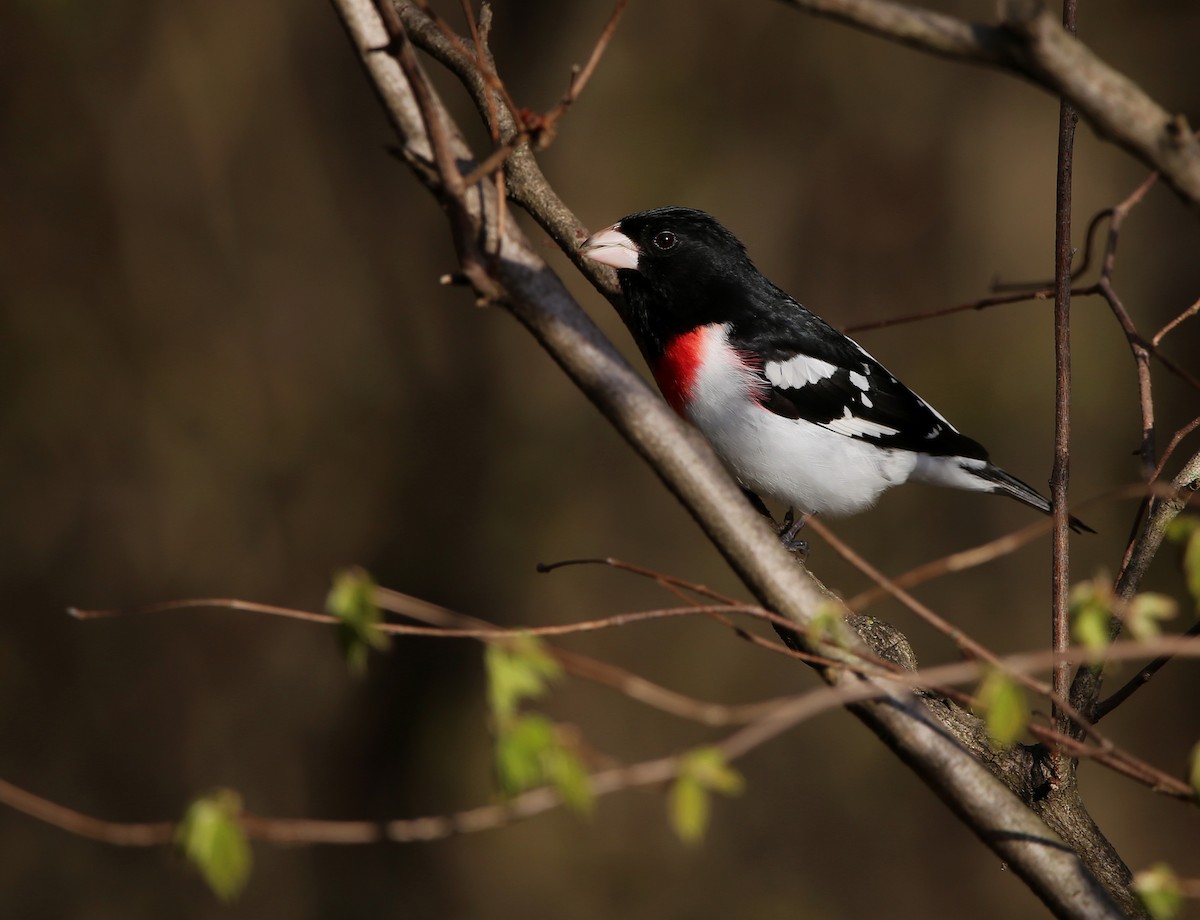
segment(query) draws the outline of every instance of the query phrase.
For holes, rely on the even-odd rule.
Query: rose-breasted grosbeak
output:
[[[742,243],[708,213],[674,206],[632,214],[585,240],[580,252],[589,259],[615,267],[627,307],[626,318],[665,398],[680,415],[697,425],[761,510],[760,494],[776,498],[801,513],[849,514],[870,507],[884,490],[910,480],[1009,496],[1049,514],[1050,502],[1030,486],[991,463],[984,447],[961,433],[864,350],[770,282],[754,267]],[[1072,517],[1072,529],[1091,529]]]

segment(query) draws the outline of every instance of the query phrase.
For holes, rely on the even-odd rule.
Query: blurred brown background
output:
[[[117,821],[174,818],[195,793],[232,785],[260,815],[379,819],[440,813],[487,802],[492,793],[478,645],[406,640],[358,681],[346,674],[331,633],[313,626],[212,611],[79,624],[66,606],[110,606],[189,596],[235,596],[318,609],[335,568],[360,562],[387,585],[509,625],[565,622],[669,601],[629,575],[576,569],[538,577],[536,561],[609,554],[735,591],[719,559],[657,480],[509,317],[435,283],[454,263],[440,209],[383,148],[393,140],[332,10],[324,2],[13,3],[0,6],[0,423],[3,427],[0,569],[0,776],[64,804]],[[604,63],[541,163],[566,201],[594,228],[640,208],[671,203],[710,209],[745,240],[761,269],[838,325],[976,299],[992,281],[1050,275],[1057,103],[1013,78],[925,57],[767,3],[632,3]],[[692,851],[672,838],[658,792],[607,798],[589,823],[561,813],[493,832],[429,845],[255,850],[255,873],[239,904],[224,909],[172,853],[106,848],[0,809],[0,915],[23,918],[738,917],[1013,917],[1041,911],[1022,885],[849,716],[831,713],[745,758],[746,795],[718,803],[708,842]],[[1041,484],[1051,467],[1053,380],[1050,307],[1037,302],[862,335],[862,342],[1019,476]],[[671,621],[564,642],[707,700],[750,701],[813,685],[811,676],[700,621]],[[1073,494],[1081,500],[1135,479],[1139,426],[1132,362],[1119,329],[1098,299],[1076,305]],[[1081,7],[1081,37],[1172,109],[1200,122],[1199,6],[1167,1]],[[1030,521],[1017,503],[914,486],[836,530],[892,574]],[[1142,331],[1151,332],[1200,296],[1200,226],[1160,188],[1127,221],[1116,281]],[[609,16],[609,3],[497,2],[495,35],[499,66],[522,105],[549,107]],[[1044,541],[982,570],[927,586],[921,597],[1000,652],[1045,644],[1049,545]],[[1134,868],[1165,858],[1184,874],[1200,875],[1195,814],[1087,766],[1082,778],[1096,816]],[[545,708],[580,726],[597,749],[632,762],[716,737],[593,687],[567,681]],[[1199,736],[1196,668],[1175,664],[1110,721],[1114,735],[1174,772]],[[1081,127],[1077,151],[1076,225],[1133,190],[1146,171]],[[1076,541],[1075,575],[1117,565],[1133,502],[1087,508],[1101,535]],[[1155,368],[1161,440],[1199,412],[1197,395]],[[865,583],[817,542],[810,565],[847,595]],[[583,303],[632,358],[630,343],[602,298],[570,278]],[[884,605],[930,663],[951,654],[945,642]],[[1166,342],[1174,360],[1200,371],[1198,321]],[[1153,587],[1181,591],[1169,553],[1155,567]],[[943,2],[937,7],[986,19],[992,4]]]

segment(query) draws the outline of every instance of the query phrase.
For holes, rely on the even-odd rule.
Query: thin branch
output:
[[[553,563],[540,563],[536,569],[542,573],[548,573],[563,567],[585,565],[601,565],[628,572],[655,581],[673,591],[678,589],[722,603],[732,605],[740,602],[736,599],[708,587],[670,574],[656,571],[612,557],[561,560]]]
[[[1044,289],[1029,289],[1016,292],[990,295],[967,302],[904,315],[857,323],[842,327],[842,331],[848,334],[870,331],[932,319],[969,311],[980,311],[996,306],[1016,304],[1034,300],[1046,300],[1052,296],[1052,292]]]
[[[1054,294],[1053,282],[1038,282],[1010,283],[995,281],[991,286],[993,294],[960,304],[905,315],[858,323],[843,327],[842,331],[851,334],[896,326],[969,311],[981,311],[992,307],[1022,303],[1034,300],[1050,300]],[[1071,276],[1074,281],[1084,275],[1090,266],[1093,256],[1095,234],[1101,222],[1112,215],[1113,208],[1104,208],[1092,217],[1087,231],[1085,248],[1079,265],[1072,269]],[[1072,295],[1077,296],[1092,293],[1091,286],[1072,287]]]
[[[1151,345],[1156,349],[1163,338],[1186,320],[1197,315],[1200,311],[1200,298],[1176,317],[1166,324],[1159,330],[1154,335],[1151,340]]]
[[[761,717],[779,705],[783,698],[741,705],[726,705],[696,699],[654,683],[636,674],[603,661],[547,644],[546,650],[557,659],[567,672],[582,679],[610,687],[628,698],[666,713],[714,727],[746,723]],[[494,624],[393,590],[376,587],[376,601],[382,608],[444,628],[494,628]]]
[[[595,71],[608,45],[614,36],[622,16],[628,4],[628,0],[617,0],[612,12],[583,67],[573,72],[567,91],[555,108],[545,117],[552,125],[560,119],[577,99]]]
[[[1094,288],[1104,298],[1123,330],[1135,362],[1138,380],[1139,403],[1142,417],[1142,439],[1140,451],[1144,480],[1151,481],[1155,464],[1155,444],[1154,411],[1149,360],[1153,346],[1144,341],[1116,292],[1112,281],[1119,239],[1124,222],[1158,180],[1158,174],[1152,174],[1112,210],[1100,276]]]
[[[142,847],[163,845],[173,842],[176,825],[172,822],[126,823],[109,822],[74,810],[31,793],[0,778],[0,802],[45,823],[77,836],[116,846]]]
[[[545,114],[517,107],[497,74],[473,18],[468,0],[463,0],[475,50],[470,52],[453,30],[424,3],[418,0],[417,4],[436,26],[446,40],[482,74],[490,91],[483,95],[489,112],[487,120],[494,144],[492,152],[464,177],[464,185],[469,186],[500,170],[519,147],[528,144],[541,151],[553,142],[559,121],[578,98],[593,74],[614,34],[629,0],[619,0],[582,68],[573,69],[567,90],[554,108]],[[493,92],[501,97],[517,129],[508,140],[501,141],[501,129],[496,114]]]
[[[1162,475],[1168,460],[1178,446],[1180,442],[1200,426],[1200,415],[1175,432],[1164,451],[1154,472],[1153,481],[1157,482]]]
[[[1075,133],[1078,117],[1075,108],[1065,97],[1060,102],[1056,175],[1054,289],[1054,348],[1056,373],[1055,398],[1055,433],[1053,462],[1049,485],[1053,524],[1052,533],[1051,648],[1060,655],[1070,644],[1069,581],[1070,541],[1068,500],[1071,424],[1071,329],[1070,325],[1071,293],[1073,159]],[[1059,735],[1069,735],[1072,730],[1072,718],[1057,701],[1068,698],[1071,679],[1070,665],[1060,661],[1051,672],[1054,694],[1053,721]],[[1055,786],[1067,783],[1072,769],[1070,758],[1059,747],[1051,751]],[[1076,31],[1076,0],[1063,0],[1063,28],[1074,40]]]
[[[392,635],[470,639],[509,639],[516,635],[543,637],[572,635],[621,627],[645,621],[683,617],[735,614],[744,615],[792,630],[803,630],[795,622],[755,604],[721,604],[666,608],[628,612],[576,623],[533,627],[499,627],[453,628],[437,626],[416,626],[387,622],[376,625],[380,631]],[[214,608],[259,613],[327,625],[335,625],[341,622],[335,615],[227,598],[201,598],[176,600],[118,608],[88,610],[72,607],[67,612],[77,619],[86,620],[157,614],[175,611]],[[408,609],[398,605],[388,608],[407,614]],[[397,592],[389,592],[392,597],[407,597]]]

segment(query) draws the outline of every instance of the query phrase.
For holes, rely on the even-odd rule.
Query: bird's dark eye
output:
[[[654,236],[652,241],[655,248],[661,251],[669,251],[675,247],[677,242],[675,234],[669,231],[661,231]]]

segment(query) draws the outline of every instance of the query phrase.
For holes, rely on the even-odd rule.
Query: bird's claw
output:
[[[798,556],[802,562],[807,559],[809,548],[808,541],[797,538],[809,515],[803,513],[796,516],[794,509],[789,508],[784,517],[782,525],[779,530],[779,537],[786,550]]]

